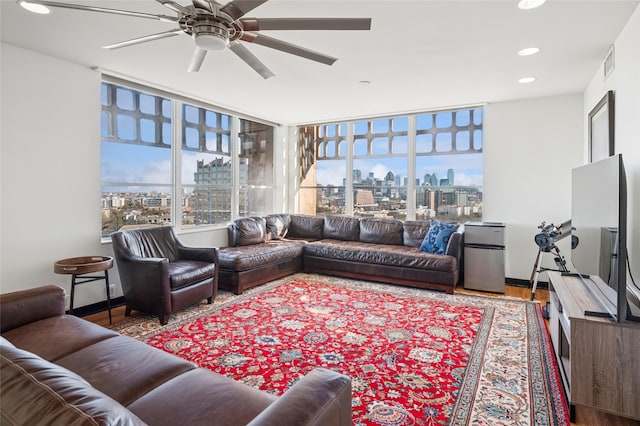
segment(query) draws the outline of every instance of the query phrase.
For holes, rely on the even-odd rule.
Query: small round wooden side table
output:
[[[70,307],[69,312],[73,315],[75,286],[81,284],[105,279],[108,312],[109,316],[109,323],[112,324],[108,271],[113,265],[113,258],[109,256],[83,256],[64,259],[55,262],[54,267],[54,272],[58,274],[72,274],[72,280],[70,302]],[[104,271],[104,276],[87,276],[86,274],[96,273]]]

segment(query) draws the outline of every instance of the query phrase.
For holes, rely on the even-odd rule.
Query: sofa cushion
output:
[[[407,246],[419,248],[427,233],[429,229],[430,223],[429,221],[404,221],[403,224],[403,242],[405,246]]]
[[[323,237],[324,218],[308,215],[290,215],[291,221],[290,223],[288,237],[304,239],[311,239],[315,240],[324,238]]]
[[[116,401],[94,388],[80,376],[62,367],[47,361],[30,352],[7,345],[1,345],[1,357],[0,365],[2,402],[1,407],[1,419],[3,424],[28,425],[43,424],[43,420],[50,425],[145,425],[143,421]]]
[[[400,245],[378,244],[325,239],[310,243],[304,246],[305,255],[327,259],[333,259],[346,262],[385,265],[392,267],[396,267],[448,272],[453,272],[457,270],[457,259],[452,256],[443,256],[421,251],[417,248]]]
[[[215,263],[202,262],[188,260],[190,261],[181,261],[169,262],[168,266],[170,281],[170,286],[173,290],[188,286],[208,278],[213,278],[215,273]]]
[[[403,244],[403,228],[402,221],[395,219],[369,218],[364,218],[360,220],[360,241],[368,243],[378,244],[401,245]]]
[[[452,234],[458,229],[459,225],[458,223],[452,223],[442,222],[435,220],[431,220],[430,228],[421,245],[419,250],[436,254],[445,254],[447,250],[447,245]]]
[[[8,331],[1,334],[15,346],[33,353],[49,361],[55,362],[58,358],[79,350],[100,341],[119,336],[116,332],[71,315],[62,315],[33,322]]]
[[[95,388],[115,399],[126,406],[166,381],[179,375],[196,368],[195,364],[162,351],[129,337],[121,335],[108,340],[94,344],[60,359],[56,363],[81,376]]]
[[[245,425],[277,399],[276,395],[261,391],[251,386],[205,369],[199,368],[180,375],[160,385],[128,406],[129,409],[150,425]]]
[[[288,232],[291,219],[290,214],[272,214],[265,217],[266,221],[267,235],[268,239],[276,240],[280,239],[285,238]]]
[[[359,239],[360,230],[359,219],[354,217],[344,216],[326,216],[324,219],[323,238],[350,241],[358,241]]]
[[[293,258],[302,256],[303,252],[304,242],[285,240],[273,240],[265,243],[239,247],[225,247],[220,249],[219,254],[219,267],[221,270],[234,271],[244,271],[289,260]]]
[[[237,236],[237,245],[242,246],[255,244],[259,244],[267,240],[266,222],[265,218],[259,217],[249,217],[247,218],[239,218],[234,222],[238,233]]]

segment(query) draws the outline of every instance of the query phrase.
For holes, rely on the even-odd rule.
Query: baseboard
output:
[[[529,280],[520,279],[512,278],[506,278],[505,281],[507,285],[511,285],[511,286],[531,288],[531,284]],[[548,289],[548,282],[544,281],[538,281],[537,285],[537,289]]]
[[[75,308],[74,309],[74,315],[80,317],[81,317],[107,311],[108,309],[107,300],[100,302]],[[110,302],[112,308],[124,305],[125,303],[124,298],[125,297],[121,296],[116,298],[112,298]],[[67,315],[70,311],[66,311]]]

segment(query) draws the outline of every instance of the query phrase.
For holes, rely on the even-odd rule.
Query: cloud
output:
[[[326,160],[328,161],[318,161],[316,171],[316,180],[317,184],[325,186],[327,185],[342,186],[343,184],[343,180],[346,176],[346,162],[344,161]]]

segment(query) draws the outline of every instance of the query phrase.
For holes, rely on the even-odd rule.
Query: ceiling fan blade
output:
[[[232,51],[246,63],[257,72],[265,79],[275,76],[272,71],[271,71],[254,55],[245,47],[238,42],[237,41],[230,43],[229,48]]]
[[[241,38],[242,41],[250,42],[268,47],[305,58],[311,60],[329,65],[331,65],[338,59],[306,48],[259,34],[245,32]]]
[[[207,11],[212,12],[215,10],[213,6],[214,6],[210,1],[206,0],[192,0],[193,5],[195,8],[202,9]]]
[[[133,45],[166,38],[178,35],[184,33],[182,29],[176,29],[168,31],[144,36],[120,42],[110,45],[102,47],[108,49],[116,49]]]
[[[28,3],[38,4],[50,7],[72,9],[85,11],[105,13],[129,16],[151,19],[169,22],[178,22],[178,18],[166,15],[158,15],[126,10],[114,9],[74,4],[36,0],[29,0]]]
[[[197,72],[199,71],[207,53],[207,50],[196,47],[194,51],[188,68],[188,72]]]
[[[371,30],[371,18],[247,18],[241,20],[245,31],[273,30]]]
[[[268,0],[234,0],[221,8],[221,11],[232,17],[235,20],[243,16],[247,13],[266,2]]]
[[[178,13],[188,14],[189,10],[185,7],[171,0],[155,0],[160,3],[166,7]]]

